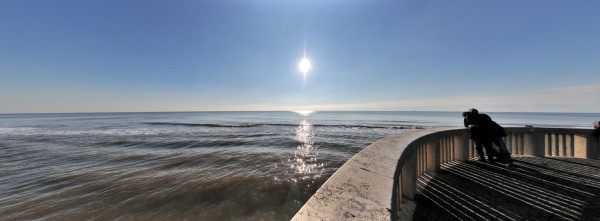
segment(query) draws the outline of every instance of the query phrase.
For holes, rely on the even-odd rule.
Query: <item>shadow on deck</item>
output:
[[[494,165],[473,161],[448,163],[441,166],[441,170],[434,175],[424,174],[418,181],[418,192],[415,198],[417,205],[414,215],[413,220],[600,220],[600,160],[571,158],[550,157],[546,158],[538,157],[514,157],[515,167],[508,169],[500,165]]]

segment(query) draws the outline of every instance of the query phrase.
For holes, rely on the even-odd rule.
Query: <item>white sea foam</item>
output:
[[[48,136],[143,136],[177,134],[200,133],[206,132],[209,130],[195,129],[160,129],[142,128],[122,129],[124,128],[116,129],[107,129],[103,130],[99,129],[77,130],[60,130],[40,128],[12,127],[0,127],[0,134],[5,135],[39,136],[47,135]]]
[[[37,129],[38,128],[20,127],[0,127],[0,134],[21,134],[28,133]]]

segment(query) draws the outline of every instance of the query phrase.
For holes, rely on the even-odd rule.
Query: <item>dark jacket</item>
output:
[[[506,137],[507,135],[504,129],[500,125],[493,121],[491,121],[492,128],[491,128],[493,135],[494,138],[501,137]]]
[[[494,134],[496,134],[493,122],[489,116],[485,114],[476,114],[478,115],[473,115],[464,119],[464,126],[469,128],[469,125],[473,125],[471,128],[471,139],[475,140],[486,141],[490,141],[497,136]],[[502,128],[502,132],[504,132],[503,130]]]

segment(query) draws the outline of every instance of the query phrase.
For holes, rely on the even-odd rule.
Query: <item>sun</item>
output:
[[[305,57],[299,62],[298,66],[300,71],[306,75],[306,74],[311,68],[311,64],[309,60]]]

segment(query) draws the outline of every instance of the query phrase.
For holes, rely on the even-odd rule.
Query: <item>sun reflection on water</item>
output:
[[[298,110],[296,111],[292,111],[299,114],[305,117],[309,115],[315,111],[305,110]]]
[[[308,179],[320,177],[323,172],[324,164],[319,162],[318,157],[317,159],[318,153],[314,152],[318,147],[314,143],[313,138],[314,136],[313,125],[304,118],[298,125],[296,129],[296,135],[293,139],[299,144],[296,147],[293,161],[290,167],[294,170],[295,176],[291,179],[296,182],[300,179]]]
[[[318,154],[317,150],[318,146],[313,142],[314,134],[313,125],[305,119],[302,119],[295,129],[295,135],[292,139],[295,141],[293,158],[288,159],[286,164],[288,168],[286,171],[287,180],[291,185],[281,213],[282,220],[290,220],[294,215],[302,206],[304,202],[302,196],[308,191],[310,192],[311,185],[315,183],[324,173],[326,164],[321,161],[317,158]],[[312,112],[305,113],[301,113],[297,112],[305,117]]]

